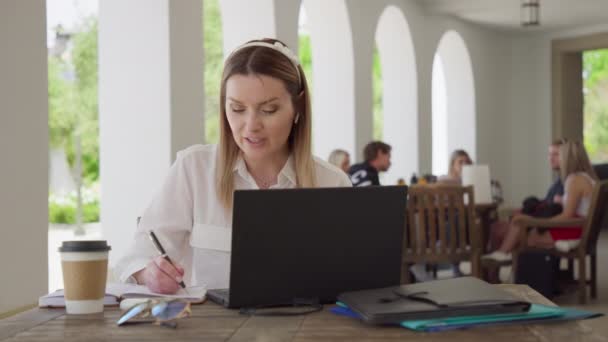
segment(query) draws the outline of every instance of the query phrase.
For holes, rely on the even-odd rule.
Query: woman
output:
[[[209,288],[228,288],[233,191],[239,189],[252,189],[351,186],[348,177],[330,164],[311,156],[311,125],[310,96],[305,76],[296,56],[282,42],[272,39],[264,39],[249,42],[237,48],[226,60],[221,83],[220,102],[220,145],[196,145],[179,152],[160,191],[145,211],[137,228],[131,251],[117,264],[116,271],[121,281],[131,281],[144,284],[153,291],[161,293],[175,293],[179,288],[178,283],[183,280],[189,285],[205,285]],[[146,236],[149,229],[154,231],[175,263],[175,267],[159,256]]]
[[[450,158],[448,175],[445,175],[438,178],[438,182],[441,183],[451,184],[458,185],[462,184],[462,169],[464,165],[471,165],[472,161],[470,157],[467,152],[461,149],[453,151]]]
[[[549,221],[557,221],[569,219],[586,217],[588,213],[593,189],[598,179],[592,167],[582,142],[576,141],[570,141],[561,145],[559,150],[560,158],[560,175],[564,182],[564,194],[562,198],[563,209],[562,213],[547,219]],[[531,231],[528,237],[528,245],[543,248],[551,248],[562,245],[574,240],[580,239],[582,232],[582,227],[571,227],[550,229],[541,233],[536,230]],[[517,245],[521,228],[521,221],[529,215],[518,215],[513,219],[506,236],[498,250],[482,257],[501,261],[510,260],[512,251]]]
[[[340,149],[336,149],[330,153],[328,160],[329,162],[342,170],[346,173],[348,174],[348,171],[350,167],[350,158],[349,153],[345,151]]]

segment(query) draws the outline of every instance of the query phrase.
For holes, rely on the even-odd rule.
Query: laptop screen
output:
[[[405,221],[406,186],[389,186],[382,187],[255,190],[236,191],[234,198],[230,288],[230,307],[236,307],[290,304],[296,299],[307,299],[333,303],[340,292],[398,285],[400,281],[402,244]]]

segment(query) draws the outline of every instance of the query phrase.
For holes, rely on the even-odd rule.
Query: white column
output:
[[[99,92],[100,114],[100,174],[102,187],[101,208],[101,218],[104,234],[112,247],[110,266],[124,253],[130,242],[136,225],[136,219],[142,212],[160,186],[177,151],[195,143],[203,142],[203,107],[202,0],[104,0],[99,2]]]
[[[353,150],[351,156],[351,162],[359,162],[363,161],[363,147],[373,139],[373,101],[372,72],[374,37],[377,17],[379,10],[379,2],[362,0],[351,0],[347,2],[349,19],[351,24],[352,53],[354,62],[353,71],[353,83],[354,99],[353,118],[354,122],[353,126],[347,128],[353,130],[354,144]]]
[[[274,4],[273,0],[220,0],[220,7],[222,15],[223,43],[225,58],[237,47],[250,40],[264,38],[276,38],[276,30],[274,8]]]
[[[0,181],[0,264],[0,314],[36,303],[38,297],[46,292],[48,284],[47,255],[48,215],[48,115],[46,28],[45,0],[1,0],[0,5],[0,45],[2,49],[0,56],[0,158],[1,162]]]
[[[344,0],[329,1],[317,0],[303,0],[307,15],[311,34],[313,82],[312,96],[313,148],[314,154],[323,159],[327,159],[331,151],[337,148],[347,150],[352,156],[357,156],[358,152],[355,146],[355,90],[356,84],[353,38],[347,6]]]
[[[299,40],[298,33],[299,21],[299,16],[301,0],[274,0],[274,7],[276,30],[276,37],[288,45],[293,52],[298,56]]]
[[[416,62],[409,26],[401,10],[394,6],[390,6],[385,9],[380,17],[376,31],[376,44],[379,52],[382,70],[383,92],[383,113],[384,117],[383,140],[392,146],[392,165],[383,178],[383,185],[394,185],[400,177],[408,181],[413,172],[419,172],[418,141],[418,98]]]

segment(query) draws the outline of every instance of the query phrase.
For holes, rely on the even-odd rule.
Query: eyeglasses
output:
[[[173,328],[177,327],[177,322],[174,322],[178,319],[190,316],[191,312],[190,302],[179,300],[149,300],[145,302],[137,304],[126,310],[124,314],[117,320],[117,325],[120,326],[129,323],[153,323],[159,325]]]

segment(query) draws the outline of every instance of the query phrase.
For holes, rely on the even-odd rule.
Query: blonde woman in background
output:
[[[560,146],[559,151],[561,180],[564,180],[564,194],[562,198],[563,212],[557,215],[544,220],[550,221],[557,221],[561,220],[587,217],[593,189],[598,180],[590,162],[586,151],[581,141],[568,141]],[[536,230],[531,231],[528,237],[528,245],[543,248],[556,248],[566,250],[576,245],[582,234],[582,227],[574,227],[550,229],[541,233]],[[506,236],[498,250],[490,254],[484,256],[484,258],[499,260],[510,260],[512,250],[516,247],[519,237],[519,232],[522,228],[519,223],[527,215],[518,215],[513,219]]]
[[[349,153],[345,151],[340,149],[336,149],[331,152],[328,159],[329,163],[330,163],[341,169],[347,174],[350,167],[350,158]]]
[[[453,151],[450,157],[449,168],[448,175],[444,175],[439,177],[437,181],[439,183],[451,184],[458,185],[462,185],[462,169],[464,165],[471,165],[472,161],[470,157],[466,151],[461,149]]]

